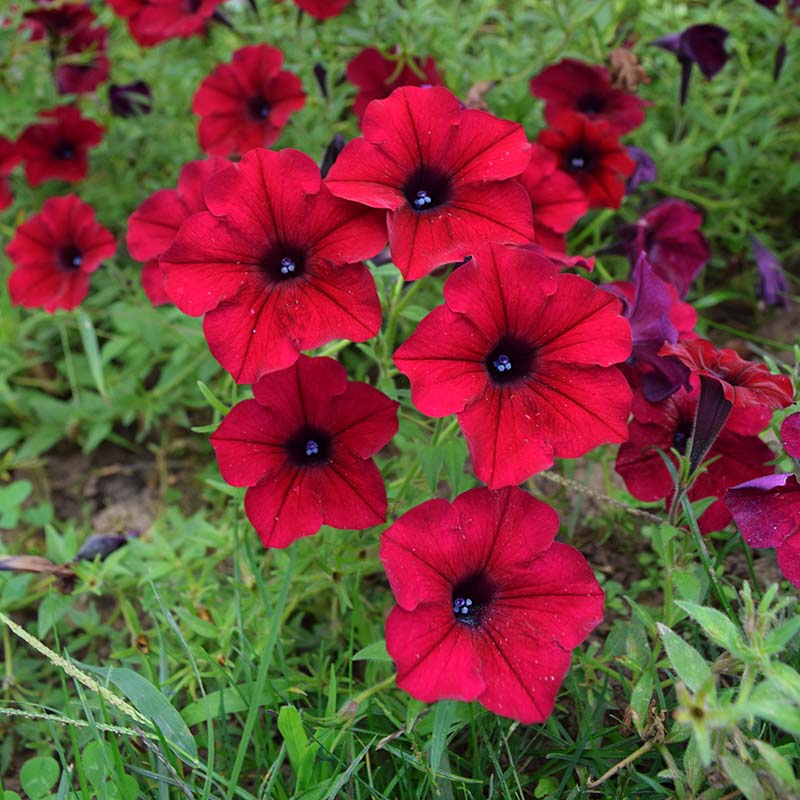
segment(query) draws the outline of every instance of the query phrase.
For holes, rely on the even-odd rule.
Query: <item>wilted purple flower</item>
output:
[[[139,535],[138,531],[130,531],[126,534],[122,535],[105,535],[99,534],[91,535],[83,544],[72,561],[91,560],[99,556],[103,560],[109,555],[126,544],[131,538],[135,538]]]
[[[147,114],[151,112],[152,105],[151,101],[152,97],[150,87],[142,79],[126,85],[113,84],[109,86],[108,93],[111,110],[113,115],[123,117],[128,117],[140,114]]]
[[[320,165],[321,177],[325,178],[345,146],[346,141],[341,134],[336,133],[327,146],[324,152]]]
[[[652,44],[675,54],[682,67],[680,95],[680,103],[684,104],[687,96],[692,66],[695,62],[705,77],[710,80],[723,68],[729,56],[723,47],[729,31],[722,27],[711,23],[691,26],[681,33],[670,34],[653,41]]]
[[[671,356],[662,357],[657,354],[665,342],[676,343],[680,334],[670,318],[674,295],[667,284],[656,275],[645,254],[641,253],[632,271],[633,298],[630,297],[630,284],[608,284],[601,287],[619,298],[623,304],[623,314],[630,322],[632,337],[632,353],[627,362],[640,374],[644,396],[649,402],[658,403],[670,396],[682,386],[689,387],[690,370],[676,358]]]
[[[640,184],[644,183],[655,182],[658,178],[658,172],[654,161],[648,153],[641,148],[634,146],[627,146],[628,156],[634,159],[636,163],[636,167],[626,184],[626,193],[629,194],[636,190]]]
[[[620,230],[630,263],[634,267],[643,250],[651,266],[659,277],[675,286],[681,298],[685,297],[692,283],[710,257],[709,247],[699,228],[702,223],[702,216],[689,203],[669,197],[658,204],[633,225],[623,226]]]
[[[756,290],[757,296],[763,299],[767,306],[781,306],[786,309],[790,306],[789,291],[789,284],[781,264],[773,253],[754,235],[750,235],[749,239],[758,268],[759,274],[759,284]]]

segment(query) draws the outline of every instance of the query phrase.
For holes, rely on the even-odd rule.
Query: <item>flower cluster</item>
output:
[[[380,454],[398,431],[399,398],[408,387],[417,412],[436,419],[455,414],[476,479],[486,484],[452,500],[430,499],[393,520],[381,536],[381,558],[397,604],[386,621],[386,644],[397,668],[399,686],[423,701],[451,698],[477,702],[494,712],[532,724],[548,718],[575,649],[603,618],[603,592],[583,556],[555,539],[559,524],[555,511],[518,486],[562,459],[577,458],[604,444],[620,444],[615,465],[632,496],[644,501],[715,498],[698,520],[703,533],[724,529],[733,515],[750,545],[775,547],[787,577],[796,583],[800,534],[788,522],[760,539],[751,532],[765,506],[795,519],[800,488],[793,476],[773,476],[773,452],[760,437],[775,410],[793,403],[792,381],[696,335],[697,312],[686,301],[711,254],[698,212],[683,200],[667,197],[627,214],[612,251],[630,261],[630,278],[597,285],[570,267],[593,268],[595,256],[569,255],[568,232],[592,208],[618,209],[627,195],[656,176],[652,158],[620,140],[643,124],[647,104],[605,67],[568,58],[546,67],[530,80],[530,93],[542,101],[545,124],[531,142],[522,125],[462,102],[445,85],[435,60],[399,48],[365,48],[348,63],[346,77],[357,91],[350,116],[362,134],[346,142],[337,130],[321,167],[299,149],[270,149],[308,114],[303,84],[274,45],[242,46],[199,83],[192,104],[200,149],[210,157],[185,162],[174,186],[144,197],[128,219],[126,242],[149,300],[201,319],[210,352],[236,384],[252,385],[252,396],[235,404],[210,437],[221,474],[228,484],[245,488],[244,511],[265,547],[286,547],[324,526],[357,532],[386,523],[390,510]],[[15,267],[8,282],[12,302],[49,311],[74,308],[88,292],[89,274],[116,251],[114,237],[75,194],[47,199],[41,211],[19,226],[7,252]],[[12,201],[5,179],[20,161],[31,186],[53,179],[80,181],[88,172],[88,149],[99,144],[105,131],[71,104],[47,110],[13,142],[0,138],[0,209]],[[381,389],[348,378],[344,363],[309,352],[340,339],[362,344],[381,333],[382,300],[368,262],[382,254],[399,269],[398,294],[404,281],[443,282],[443,304],[422,311],[403,342],[393,341],[397,319],[389,319]],[[56,43],[66,58],[53,73],[60,93],[92,93],[108,77],[107,34],[86,5],[69,4],[26,14],[33,35]],[[142,47],[202,34],[214,20],[225,22],[219,0],[108,0]],[[709,77],[725,63],[719,32],[691,30],[658,43],[676,53],[684,66],[697,62]],[[127,117],[150,108],[149,87],[136,82],[108,89],[114,115]],[[789,299],[760,243],[755,250],[767,297]],[[319,20],[344,12],[349,1],[296,0],[297,7]],[[798,413],[784,422],[785,452],[798,457]],[[703,427],[708,386],[714,387],[715,424]],[[692,465],[692,485],[675,485],[686,464]],[[325,68],[318,64],[317,79],[326,98]]]

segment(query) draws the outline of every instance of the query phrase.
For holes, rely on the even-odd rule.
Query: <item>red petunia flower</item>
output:
[[[674,355],[695,373],[707,375],[719,381],[723,387],[724,397],[736,407],[742,408],[755,407],[782,408],[791,404],[793,400],[792,382],[788,376],[772,374],[765,365],[743,360],[733,349],[717,349],[708,339],[680,339],[676,344],[665,343],[658,355]]]
[[[94,209],[74,195],[46,199],[41,211],[19,226],[6,251],[9,258],[15,265],[7,284],[12,303],[30,308],[41,308],[51,313],[59,308],[71,310],[85,298],[89,288],[90,274],[98,268],[103,260],[115,254],[116,245],[113,235],[96,221]]]
[[[301,350],[315,348],[337,337],[363,342],[377,334],[381,323],[381,308],[373,278],[360,259],[375,255],[384,246],[386,235],[382,214],[333,197],[321,181],[319,169],[307,155],[294,150],[272,151],[257,148],[246,153],[242,161],[212,176],[205,188],[205,201],[209,211],[195,214],[184,222],[171,248],[160,258],[167,294],[183,312],[196,316],[205,314],[204,331],[213,356],[241,383],[254,383],[262,374],[291,366]]]
[[[300,537],[312,535],[324,524],[341,529],[364,529],[384,522],[388,505],[382,476],[371,456],[389,442],[398,429],[397,412],[398,404],[365,383],[348,381],[345,369],[332,359],[300,357],[291,368],[262,377],[253,387],[254,399],[242,401],[233,408],[210,439],[224,480],[235,486],[248,486],[244,510],[265,546],[286,547]]]
[[[692,431],[699,394],[699,382],[695,378],[690,391],[682,388],[659,403],[650,403],[638,392],[634,397],[629,440],[620,446],[615,467],[633,496],[644,501],[655,501],[664,498],[670,503],[674,490],[673,480],[658,450],[665,451],[673,464],[678,465],[677,457],[669,451],[674,449],[685,456]],[[762,418],[737,412],[723,428],[702,463],[708,463],[706,471],[700,474],[687,495],[691,501],[709,497],[719,498],[698,519],[700,530],[704,533],[723,529],[730,521],[730,514],[722,500],[726,490],[735,484],[772,473],[774,469],[767,464],[775,458],[773,452],[757,435],[767,422]]]
[[[145,262],[141,278],[144,291],[154,306],[171,302],[164,288],[164,275],[159,264],[159,257],[168,250],[185,220],[193,214],[207,210],[203,193],[206,183],[211,176],[231,165],[228,160],[216,157],[208,159],[189,162],[182,168],[176,189],[167,189],[158,191],[145,200],[129,218],[126,243],[130,254],[135,260]]]
[[[223,0],[107,0],[117,15],[127,20],[131,35],[141,46],[152,46],[172,38],[186,38],[203,33],[210,19]]]
[[[386,211],[392,259],[407,280],[418,279],[444,264],[463,260],[481,243],[488,241],[522,243],[534,238],[529,197],[521,185],[510,179],[520,174],[530,162],[530,146],[520,125],[477,110],[463,110],[457,98],[444,88],[400,87],[388,99],[371,102],[362,120],[363,136],[348,143],[329,172],[326,182],[335,195]]]
[[[73,33],[67,42],[62,62],[57,67],[55,73],[56,84],[59,94],[80,94],[92,92],[102,83],[108,79],[110,63],[106,54],[108,39],[108,29],[104,27],[82,28]]]
[[[576,181],[565,172],[559,169],[557,159],[551,151],[534,143],[531,163],[518,179],[530,196],[533,210],[534,230],[534,241],[549,250],[562,253],[566,253],[566,239],[564,235],[588,211],[588,202],[583,191]]]
[[[354,112],[361,119],[370,101],[387,97],[397,88],[403,86],[443,85],[444,81],[439,74],[435,60],[430,56],[423,60],[415,56],[411,63],[397,58],[397,47],[392,47],[388,52],[389,58],[385,57],[377,48],[370,47],[363,50],[348,63],[346,70],[347,79],[360,90],[353,103]]]
[[[579,275],[556,275],[554,263],[529,249],[492,245],[477,249],[472,260],[452,273],[443,288],[446,304],[438,307],[420,322],[414,334],[395,352],[395,364],[410,379],[412,402],[423,413],[439,418],[455,412],[469,447],[476,476],[493,488],[517,484],[551,465],[555,457],[578,457],[598,445],[626,440],[631,393],[621,372],[612,365],[625,360],[631,354],[631,335],[629,323],[620,315],[620,302]]]
[[[725,496],[725,501],[746,543],[752,548],[775,548],[779,567],[786,578],[796,587],[800,587],[800,486],[795,475],[790,473],[774,475],[746,482],[731,488]]]
[[[780,436],[781,442],[787,454],[796,459],[800,459],[800,411],[786,417],[783,422],[780,431]]]
[[[603,121],[594,122],[579,114],[571,112],[561,112],[555,119],[551,128],[543,130],[536,141],[554,153],[562,169],[575,179],[584,191],[591,207],[619,208],[626,191],[625,179],[635,171],[636,164],[618,140],[617,134]]]
[[[318,20],[323,20],[334,17],[339,15],[352,0],[294,0],[295,5]]]
[[[441,498],[428,501],[406,513],[382,534],[380,555],[397,603],[386,622],[386,646],[396,665],[398,686],[423,702],[451,699],[478,702],[492,712],[529,724],[544,721],[553,710],[557,693],[570,665],[571,653],[602,620],[604,596],[587,562],[575,548],[553,541],[559,525],[556,511],[516,487],[493,491],[478,487],[459,496],[451,504]]]
[[[710,258],[710,248],[699,229],[702,223],[702,215],[686,202],[669,197],[658,204],[633,225],[624,226],[621,230],[631,265],[635,265],[641,252],[645,252],[649,262],[659,277],[675,286],[681,297],[685,298],[694,280]]]
[[[209,154],[226,156],[232,153],[242,154],[255,147],[267,147],[277,139],[292,113],[303,107],[305,99],[300,79],[294,74],[280,69],[284,59],[281,51],[267,45],[255,45],[239,49],[234,53],[232,63],[218,66],[200,85],[193,100],[193,111],[201,117],[198,130],[200,147]]]
[[[13,202],[14,198],[9,185],[7,178],[10,173],[19,162],[21,158],[19,150],[15,143],[0,135],[0,211],[10,206]]]
[[[99,144],[103,135],[103,128],[92,120],[84,118],[75,106],[61,106],[40,113],[47,121],[28,126],[18,140],[20,154],[25,164],[26,177],[30,185],[34,187],[49,179],[60,179],[71,182],[80,181],[88,172],[88,149]]]
[[[559,114],[564,111],[574,111],[594,120],[602,120],[608,123],[611,130],[620,135],[638,128],[645,120],[644,107],[647,103],[636,96],[612,87],[608,70],[604,66],[591,64],[573,59],[563,59],[559,63],[547,67],[530,81],[531,94],[545,101],[545,117],[549,125],[554,125]]]

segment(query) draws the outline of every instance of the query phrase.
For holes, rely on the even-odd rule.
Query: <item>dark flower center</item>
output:
[[[195,14],[199,9],[202,4],[202,0],[183,0],[183,7],[184,13],[191,14]]]
[[[606,103],[606,99],[602,93],[589,91],[583,94],[577,100],[576,106],[579,111],[585,114],[599,114],[605,109]]]
[[[279,245],[269,250],[263,258],[260,265],[262,270],[271,282],[281,282],[297,278],[304,274],[306,265],[306,259],[303,251],[295,247]]]
[[[70,244],[62,249],[59,253],[59,262],[62,268],[68,271],[74,271],[79,269],[82,264],[83,258],[81,251],[74,245]]]
[[[262,96],[258,95],[248,99],[246,102],[248,113],[253,120],[260,121],[265,120],[268,116],[270,112],[270,107],[267,101]]]
[[[496,586],[484,572],[478,572],[471,575],[454,586],[452,594],[452,608],[454,617],[459,622],[474,627],[478,627],[484,622],[496,593]]]
[[[69,160],[74,158],[76,154],[75,146],[70,142],[62,139],[51,151],[54,158],[58,160]]]
[[[682,456],[685,455],[688,441],[691,435],[691,428],[692,426],[690,421],[684,421],[679,424],[673,435],[672,447]]]
[[[595,160],[595,154],[582,143],[576,145],[565,151],[563,161],[564,169],[568,172],[590,171],[594,168]]]
[[[444,173],[426,166],[417,169],[402,188],[403,193],[412,209],[419,212],[429,211],[445,203],[450,199],[451,191],[451,181]]]
[[[507,337],[500,341],[487,357],[484,362],[487,372],[494,383],[501,385],[521,381],[528,377],[534,364],[534,349],[528,344],[512,337]]]
[[[305,425],[291,437],[285,446],[288,453],[290,462],[297,467],[321,466],[329,462],[331,457],[332,439],[330,435],[312,426]]]

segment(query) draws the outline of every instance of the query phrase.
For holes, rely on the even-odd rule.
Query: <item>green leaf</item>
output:
[[[230,412],[230,408],[224,404],[202,380],[197,380],[197,387],[210,406],[224,416]]]
[[[800,674],[790,666],[781,662],[770,663],[765,671],[766,675],[777,689],[789,699],[793,700],[797,703],[800,703]]]
[[[764,760],[773,776],[775,777],[788,788],[796,785],[796,777],[789,761],[782,756],[780,752],[765,742],[758,739],[752,739],[751,742],[756,748]]]
[[[392,660],[387,651],[385,640],[382,639],[361,649],[353,655],[352,660],[356,661],[361,660],[391,662]]]
[[[770,632],[766,638],[764,646],[766,653],[770,654],[774,654],[782,652],[791,639],[800,631],[800,614],[787,620]]]
[[[559,786],[558,780],[552,777],[546,777],[539,780],[534,791],[534,796],[537,800],[541,800],[541,798],[549,798],[555,796]]]
[[[761,787],[757,776],[750,768],[734,757],[724,753],[721,757],[722,765],[729,778],[748,800],[765,800],[766,795]]]
[[[633,720],[636,730],[641,734],[648,719],[648,712],[651,698],[654,686],[654,681],[652,672],[648,670],[641,674],[631,694],[630,705],[634,715]]]
[[[81,668],[99,675],[116,686],[130,703],[145,717],[154,723],[168,742],[194,759],[197,755],[197,745],[190,731],[180,715],[163,694],[144,677],[130,669],[113,667],[101,668],[79,663]]]
[[[296,791],[305,787],[317,746],[310,742],[304,728],[300,714],[294,706],[288,705],[281,707],[278,717],[278,728],[285,741],[290,763],[296,779]]]
[[[745,643],[736,625],[724,614],[716,609],[685,601],[676,601],[676,605],[680,607],[700,625],[712,641],[721,647],[728,649],[734,648],[740,650],[744,648]]]
[[[464,466],[467,455],[467,448],[462,438],[457,438],[445,442],[440,446],[446,475],[451,487],[452,496],[459,495],[464,477]]]
[[[60,766],[55,759],[47,756],[30,758],[21,768],[19,777],[21,787],[31,800],[38,800],[47,796],[58,780],[61,771]]]
[[[80,334],[92,377],[99,394],[104,400],[108,399],[106,386],[104,381],[103,368],[98,341],[93,323],[85,311],[78,309],[75,314]]]
[[[698,693],[703,685],[714,680],[709,666],[699,652],[662,623],[657,623],[670,663],[678,676],[694,694]]]
[[[691,572],[677,570],[672,574],[673,584],[679,596],[689,601],[695,602],[699,599],[702,592],[702,585],[696,576]],[[680,606],[682,604],[676,603]]]
[[[20,480],[0,488],[0,528],[14,528],[17,524],[20,514],[21,506],[30,494],[32,490],[32,484],[26,480]]]
[[[440,700],[435,704],[433,730],[430,748],[430,759],[431,769],[434,775],[438,773],[445,747],[446,741],[456,709],[456,702],[449,700]]]

